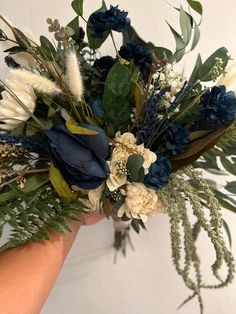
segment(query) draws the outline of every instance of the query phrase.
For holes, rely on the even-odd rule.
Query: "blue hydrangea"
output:
[[[94,62],[94,68],[95,68],[99,71],[100,75],[100,80],[103,82],[105,82],[108,74],[113,65],[117,62],[117,59],[110,56],[104,56],[98,59]]]
[[[206,125],[215,126],[215,127],[228,125],[234,118],[236,113],[236,100],[234,92],[230,91],[231,92],[226,92],[225,86],[216,86],[209,90],[204,94],[202,95],[200,104],[201,108],[200,120],[202,120]]]
[[[130,20],[131,19],[127,18],[128,12],[122,11],[118,9],[118,6],[114,7],[111,5],[109,10],[96,12],[92,14],[89,21],[95,37],[99,38],[103,37],[104,32],[108,31],[112,31],[123,32],[128,25],[130,25]]]
[[[163,137],[164,144],[167,149],[174,155],[176,155],[185,151],[186,150],[189,143],[189,129],[179,123],[173,123],[168,126],[168,127]]]
[[[171,162],[170,161],[167,156],[161,154],[157,154],[157,161],[151,165],[149,169],[149,173],[145,176],[144,184],[148,187],[156,190],[163,187],[167,186],[168,182],[169,182],[169,178],[172,168]]]
[[[119,55],[123,58],[129,61],[133,59],[136,65],[140,67],[140,70],[142,73],[144,80],[147,80],[150,73],[152,62],[152,57],[151,52],[147,45],[141,44],[137,44],[127,43],[120,48]]]

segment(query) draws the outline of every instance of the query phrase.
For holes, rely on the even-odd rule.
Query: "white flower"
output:
[[[158,213],[164,212],[164,207],[157,194],[154,190],[147,188],[144,184],[140,183],[131,183],[126,185],[125,197],[125,201],[123,205],[119,208],[118,213],[118,217],[122,217],[125,213],[128,218],[142,219],[143,222],[147,221],[148,217],[156,215]]]
[[[145,148],[143,144],[139,145],[136,144],[136,140],[135,136],[131,133],[128,132],[121,135],[117,133],[115,140],[115,148],[113,149],[111,161],[108,162],[110,167],[110,174],[107,180],[107,186],[111,192],[115,190],[126,183],[127,179],[126,163],[129,157],[134,154],[142,155],[144,159],[143,167],[145,174],[147,174],[152,163],[156,161],[157,157],[155,153],[146,148]]]
[[[11,130],[15,128],[24,121],[26,121],[31,117],[18,102],[17,100],[6,91],[2,92],[2,98],[0,101],[0,129],[5,130]],[[32,87],[28,86],[24,84],[18,80],[7,80],[6,83],[8,88],[13,91],[13,92],[31,113],[33,113],[35,109],[36,101],[36,96]]]

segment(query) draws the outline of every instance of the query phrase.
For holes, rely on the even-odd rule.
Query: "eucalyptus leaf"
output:
[[[40,36],[40,42],[41,46],[39,48],[38,46],[38,51],[42,57],[46,60],[51,61],[53,61],[56,56],[56,51],[52,43],[44,36]]]
[[[162,47],[157,47],[153,48],[153,50],[155,54],[159,60],[168,60],[171,64],[174,60],[173,59],[173,54],[169,49]]]
[[[188,3],[192,9],[201,15],[202,15],[203,12],[203,8],[200,2],[199,1],[191,0],[187,0]]]
[[[74,10],[79,16],[83,16],[83,0],[73,0],[71,4],[71,5]]]
[[[117,62],[110,70],[106,80],[103,98],[103,101],[105,113],[105,118],[108,123],[113,127],[114,131],[122,130],[126,130],[130,121],[131,110],[131,106],[129,102],[129,98],[131,91],[132,84],[131,83],[131,73],[127,66],[123,65]]]
[[[199,77],[199,70],[200,70],[202,66],[202,61],[201,56],[202,55],[198,54],[195,65],[189,80],[189,84],[195,84],[197,81]]]
[[[191,51],[196,47],[199,41],[200,37],[200,30],[196,22],[194,20],[194,32],[193,39],[191,47]]]
[[[138,182],[140,177],[139,173],[142,167],[144,162],[144,158],[142,155],[134,154],[130,156],[129,157],[127,161],[126,167],[129,172],[129,180],[132,182]]]
[[[180,22],[181,30],[183,35],[183,39],[185,43],[186,47],[189,43],[191,38],[192,32],[191,20],[190,19],[188,14],[184,11],[182,5],[180,8]]]
[[[174,54],[174,58],[176,62],[179,62],[182,58],[184,56],[185,50],[186,45],[184,41],[179,33],[175,31],[175,30],[167,21],[167,23],[170,28],[175,40],[176,44],[176,49]]]

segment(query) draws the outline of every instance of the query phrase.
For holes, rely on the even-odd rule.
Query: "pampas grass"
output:
[[[39,74],[31,72],[26,70],[17,69],[13,69],[9,71],[13,77],[28,85],[38,91],[42,93],[51,94],[56,94],[61,92],[61,91],[54,82],[44,77]]]
[[[67,56],[66,69],[67,67],[66,75],[67,83],[71,92],[76,99],[77,101],[81,101],[83,94],[83,82],[76,54],[75,52],[70,52]]]

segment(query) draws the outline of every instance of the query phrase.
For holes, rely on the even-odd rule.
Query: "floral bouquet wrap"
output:
[[[47,18],[48,27],[55,39],[49,39],[41,35],[39,39],[14,27],[7,19],[0,15],[1,24],[0,35],[1,45],[6,54],[5,60],[10,72],[7,80],[1,80],[0,117],[0,232],[6,224],[11,229],[8,241],[1,247],[1,251],[31,242],[50,239],[49,229],[64,233],[70,231],[69,220],[83,220],[84,214],[100,211],[113,220],[115,228],[115,249],[124,251],[130,228],[138,232],[145,227],[145,223],[150,217],[160,213],[169,214],[172,257],[176,270],[192,293],[184,303],[197,296],[203,314],[202,289],[224,287],[232,281],[235,269],[234,260],[223,235],[224,231],[230,237],[229,229],[221,215],[221,206],[235,212],[235,199],[218,191],[213,182],[204,180],[199,169],[217,173],[220,162],[227,172],[236,175],[235,156],[236,130],[235,126],[236,102],[235,94],[227,88],[235,77],[225,71],[230,57],[226,48],[220,47],[204,62],[199,54],[190,77],[175,71],[175,65],[190,51],[196,47],[200,37],[199,27],[203,9],[199,1],[187,0],[186,7],[172,8],[179,12],[180,32],[168,24],[176,42],[175,51],[146,42],[139,37],[131,25],[128,13],[115,6],[107,7],[103,0],[101,7],[87,18],[83,13],[83,0],[74,0],[71,5],[77,16],[67,25],[62,27],[57,19]],[[199,232],[206,232],[211,241],[217,257],[211,269],[218,282],[209,285],[202,279],[196,242]],[[107,38],[114,48],[114,56],[100,56],[99,49]],[[112,32],[123,33],[123,46],[117,47]],[[227,183],[225,187],[231,194],[235,193],[235,181]],[[228,269],[224,278],[220,272],[222,265]],[[86,31],[80,26],[86,24]]]

